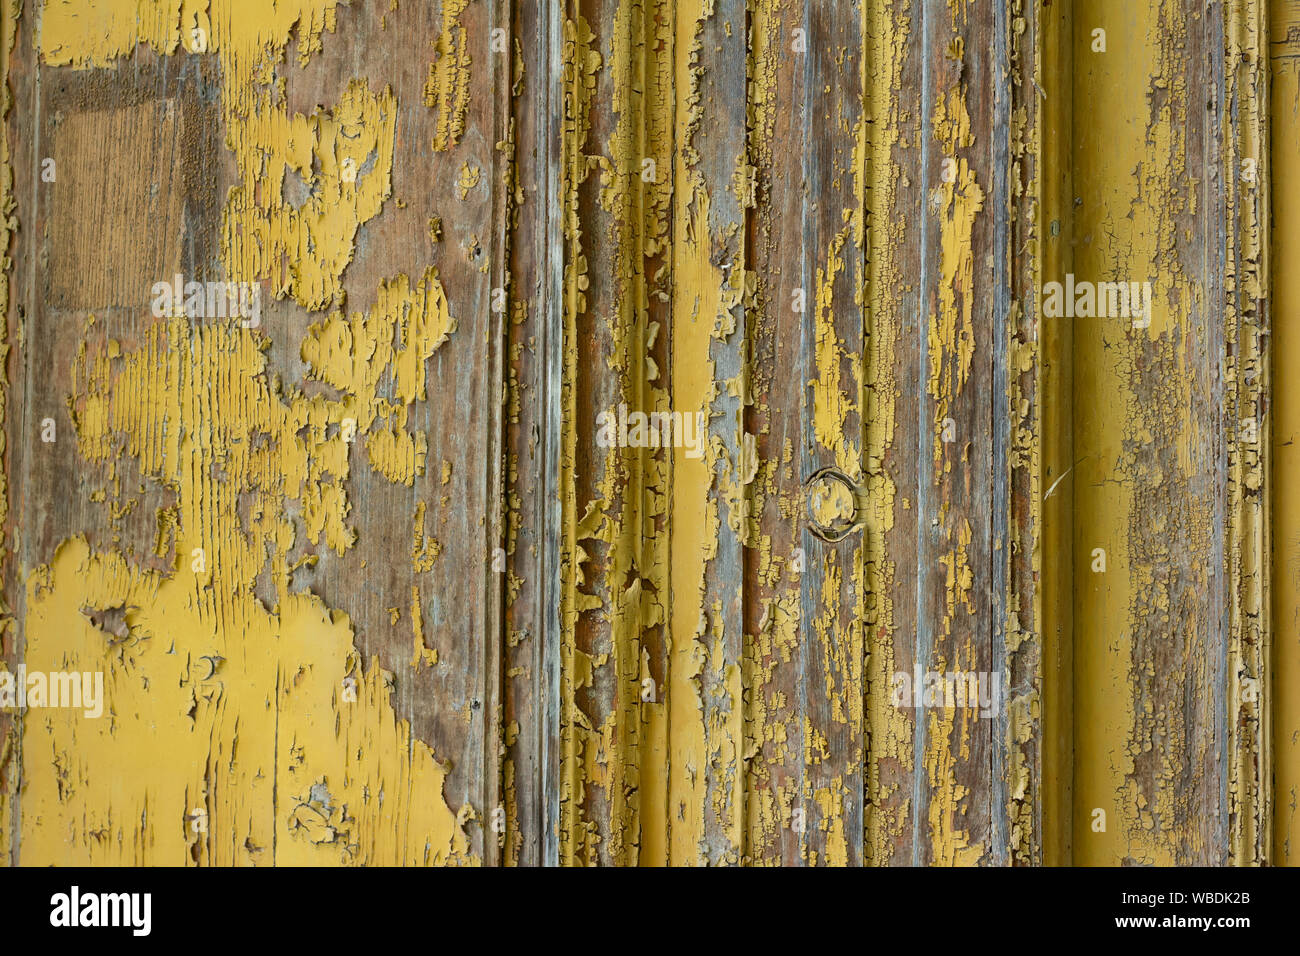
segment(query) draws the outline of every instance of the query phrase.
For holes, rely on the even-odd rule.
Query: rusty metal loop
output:
[[[806,503],[809,519],[807,526],[809,531],[815,536],[829,543],[837,543],[862,527],[864,523],[858,485],[838,468],[828,466],[817,470],[805,480]],[[818,483],[825,485],[838,484],[847,491],[853,504],[852,520],[845,524],[829,525],[820,520],[813,510],[814,492]]]

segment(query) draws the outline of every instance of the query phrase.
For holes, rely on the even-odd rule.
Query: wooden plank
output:
[[[746,430],[753,434],[756,470],[752,496],[754,532],[745,556],[748,599],[745,603],[746,663],[746,857],[757,866],[800,860],[806,830],[804,726],[795,705],[802,684],[803,577],[809,565],[802,465],[806,386],[802,330],[811,306],[804,271],[804,163],[790,160],[805,153],[808,48],[805,4],[757,3],[751,20],[749,161],[755,169],[755,207],[747,240],[754,290],[747,318],[752,406],[746,413]]]
[[[864,222],[861,142],[865,141],[861,66],[846,51],[862,49],[863,16],[859,4],[804,4],[806,38],[802,150],[803,200],[801,285],[807,300],[800,325],[799,379],[803,385],[799,441],[794,444],[797,475],[805,485],[808,510],[816,523],[820,511],[837,509],[840,492],[833,485],[809,486],[809,479],[828,467],[857,485],[862,480],[862,395]],[[855,865],[861,860],[863,728],[862,554],[860,533],[832,543],[804,527],[800,542],[806,554],[806,571],[800,575],[800,671],[795,708],[802,762],[801,785],[795,806],[803,810],[806,825],[799,843],[800,859],[807,864]]]
[[[1073,125],[1075,282],[1150,282],[1153,299],[1137,318],[1082,309],[1074,319],[1075,596],[1074,617],[1074,862],[1112,864],[1224,863],[1231,859],[1224,750],[1230,740],[1224,723],[1235,644],[1225,615],[1245,597],[1237,589],[1237,548],[1229,549],[1228,463],[1244,441],[1256,446],[1258,426],[1238,421],[1234,332],[1220,312],[1232,275],[1223,270],[1224,232],[1236,228],[1226,215],[1222,160],[1214,148],[1231,119],[1220,96],[1223,24],[1218,10],[1203,18],[1179,3],[1140,6],[1100,3],[1075,8],[1074,101],[1107,105],[1075,115]],[[1190,61],[1208,65],[1191,73],[1175,65]]]
[[[27,576],[53,575],[54,596],[27,613],[28,663],[41,654],[32,637],[52,633],[83,606],[85,656],[106,634],[101,616],[125,607],[118,675],[110,678],[116,726],[77,746],[73,727],[52,730],[53,750],[81,756],[66,772],[78,779],[108,781],[97,762],[144,760],[153,749],[131,729],[172,705],[151,692],[178,679],[182,701],[163,745],[173,751],[177,770],[151,769],[130,794],[80,787],[82,804],[57,804],[42,772],[22,789],[28,861],[239,862],[452,862],[496,859],[483,834],[500,799],[499,612],[504,583],[488,566],[499,530],[502,355],[503,317],[491,311],[491,290],[503,284],[508,158],[497,146],[507,130],[509,57],[490,55],[491,10],[450,1],[439,8],[306,4],[260,21],[217,3],[194,24],[198,42],[122,3],[46,13],[40,28],[43,138],[57,149],[67,189],[51,193],[48,224],[33,232],[53,251],[32,261],[41,283],[31,321],[28,394],[68,395],[74,419],[29,482],[67,489],[57,499],[29,498]],[[151,284],[174,270],[198,281],[259,282],[266,308],[251,327],[150,317]],[[168,167],[97,161],[97,144],[121,143],[126,128]],[[284,50],[295,28],[299,56],[281,66],[282,100],[253,73],[266,51]],[[357,52],[382,42],[393,58],[358,69]],[[130,246],[131,255],[106,259],[103,236]],[[139,202],[87,204],[94,195],[139,195]],[[104,282],[78,278],[96,256]]]

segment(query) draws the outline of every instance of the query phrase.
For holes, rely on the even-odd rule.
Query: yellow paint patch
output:
[[[304,64],[335,26],[335,0],[177,2],[50,3],[44,11],[40,51],[46,65],[107,66],[142,42],[167,55],[215,51],[222,58],[225,135],[241,177],[224,207],[223,259],[230,281],[269,280],[273,294],[331,314],[310,329],[300,348],[311,377],[340,391],[339,399],[307,394],[268,377],[265,341],[251,329],[168,318],[146,329],[137,348],[122,351],[116,342],[83,341],[75,363],[72,409],[81,454],[92,463],[133,456],[145,475],[177,493],[178,507],[159,514],[159,541],[173,543],[173,570],[165,576],[141,571],[116,554],[92,551],[80,537],[66,542],[28,578],[28,667],[105,672],[109,714],[97,722],[66,713],[28,725],[23,741],[25,767],[23,862],[37,864],[331,863],[420,864],[476,862],[462,828],[473,810],[452,811],[440,797],[447,770],[392,712],[393,677],[373,662],[363,670],[347,618],[293,586],[287,557],[299,537],[287,505],[293,501],[308,541],[346,553],[356,536],[347,523],[350,445],[362,438],[370,467],[389,480],[409,485],[424,468],[427,437],[407,427],[411,405],[427,398],[426,361],[457,327],[435,269],[414,284],[401,275],[380,284],[372,308],[344,317],[341,275],[353,256],[359,227],[377,214],[390,194],[397,104],[389,91],[372,94],[362,79],[347,84],[334,107],[291,117],[275,93],[274,71],[293,33]],[[424,645],[419,588],[412,586],[413,664],[433,665],[437,655]],[[124,608],[126,638],[97,630],[88,614]],[[286,176],[300,177],[309,198],[292,207],[282,197]],[[269,609],[254,588],[266,569],[275,600]],[[418,568],[437,554],[432,541],[412,556]],[[445,127],[455,135],[455,102]]]

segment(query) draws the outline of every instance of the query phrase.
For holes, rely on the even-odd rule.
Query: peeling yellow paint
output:
[[[170,574],[141,571],[119,555],[70,539],[28,578],[26,661],[33,667],[105,670],[109,717],[95,724],[64,715],[28,728],[23,743],[26,760],[23,860],[29,864],[474,863],[459,815],[440,799],[447,770],[392,712],[393,675],[359,659],[348,618],[292,585],[287,556],[298,536],[285,504],[296,501],[307,539],[346,553],[356,537],[348,522],[349,444],[361,436],[371,468],[388,480],[409,485],[424,470],[425,435],[407,428],[410,408],[427,397],[426,360],[456,328],[435,269],[429,268],[414,289],[404,275],[380,284],[373,307],[344,319],[341,274],[353,256],[359,226],[376,215],[390,194],[397,104],[388,90],[375,96],[360,79],[342,89],[335,107],[291,117],[273,94],[272,70],[294,34],[304,63],[336,26],[333,0],[282,3],[224,2],[54,4],[46,7],[40,36],[45,63],[106,66],[141,41],[168,55],[215,50],[222,59],[225,133],[242,181],[226,199],[222,259],[231,280],[269,280],[272,292],[312,310],[334,309],[300,345],[310,377],[338,389],[339,400],[285,386],[268,375],[264,340],[252,329],[168,317],[145,329],[138,348],[121,350],[115,342],[83,341],[75,366],[74,422],[83,457],[107,463],[122,452],[138,460],[141,471],[178,494],[177,509],[159,516],[159,540],[173,542]],[[424,640],[419,588],[412,586],[413,664],[437,662]],[[87,614],[125,608],[127,637],[107,640]],[[281,186],[287,175],[302,177],[311,195],[298,209],[284,203]],[[255,578],[268,567],[275,601],[270,608],[255,594]],[[437,552],[420,546],[413,558],[418,566]]]
[[[469,69],[471,65],[467,32],[460,20],[471,0],[444,0],[441,4],[442,31],[434,42],[435,57],[430,66],[425,88],[425,105],[439,110],[439,121],[431,146],[437,151],[447,151],[456,145],[464,134],[469,103]]]
[[[0,606],[0,655],[33,668],[105,671],[108,712],[96,723],[66,712],[0,724],[0,852],[33,864],[478,863],[476,828],[489,861],[519,862],[537,839],[564,864],[1151,864],[1292,862],[1300,713],[1284,691],[1300,652],[1284,631],[1295,616],[1294,506],[1269,502],[1289,471],[1299,404],[1270,377],[1270,316],[1294,307],[1293,283],[1270,279],[1269,199],[1279,258],[1293,245],[1295,121],[1294,4],[1245,0],[1212,24],[1179,0],[981,7],[966,0],[808,9],[789,0],[622,0],[565,8],[560,63],[514,32],[537,14],[514,9],[507,32],[486,4],[441,0],[410,77],[414,102],[317,59],[362,9],[339,0],[48,0],[33,35],[44,70],[116,69],[133,56],[216,57],[223,157],[236,184],[221,198],[219,266],[300,323],[288,345],[271,329],[142,314],[127,335],[83,314],[66,397],[81,459],[99,469],[84,495],[115,522],[112,539],[73,534],[21,570],[17,609]],[[358,467],[398,496],[394,557],[409,581],[384,598],[396,672],[365,654],[348,617],[302,586],[321,560],[357,560]],[[514,431],[484,471],[445,458],[422,405],[463,383],[435,378],[460,348],[490,357],[489,400]],[[486,475],[490,509],[476,518],[492,574],[480,674],[446,651],[441,579],[466,518],[453,506]],[[483,777],[486,807],[445,796],[452,770],[393,708],[407,680],[483,682],[439,718],[488,728],[457,774]],[[971,672],[988,665],[1009,685],[1002,718],[987,724],[968,707],[896,705],[890,683],[910,667]],[[1048,316],[1034,293],[1068,274],[1089,281],[1151,282],[1151,319]],[[491,311],[431,265],[347,275],[368,234],[396,228],[431,246],[446,275],[482,277]],[[594,418],[615,408],[703,421],[702,445],[594,441]],[[406,106],[423,118],[418,147],[437,166],[442,218],[393,198]],[[289,46],[324,91],[307,113],[290,110]],[[557,373],[559,434],[541,434],[535,363]],[[559,442],[549,501],[523,503],[549,438]],[[554,235],[514,237],[525,202],[555,207]],[[14,235],[10,143],[1,140],[0,229]],[[121,547],[118,527],[148,517],[144,559]],[[136,472],[169,497],[144,513],[127,487]],[[551,595],[544,634],[511,613]],[[6,7],[0,71],[7,78],[17,10]],[[555,196],[520,177],[554,162]],[[9,473],[0,476],[0,527],[11,523]],[[559,114],[536,146],[555,80]],[[1269,70],[1275,179],[1266,156]],[[1108,28],[1109,53],[1091,48],[1093,23]],[[543,300],[559,280],[558,330]],[[547,751],[541,809],[534,750]],[[457,340],[457,313],[477,331]],[[1295,351],[1279,326],[1275,353]]]

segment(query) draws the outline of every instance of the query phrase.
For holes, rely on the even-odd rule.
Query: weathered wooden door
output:
[[[1290,863],[1299,782],[1300,510],[1293,504],[1300,408],[1286,365],[1300,350],[1286,321],[1300,293],[1279,262],[1298,246],[1300,4],[1293,1],[645,0],[161,0],[26,0],[3,11],[5,282],[0,721],[0,849],[11,864],[676,864],[920,865]]]

